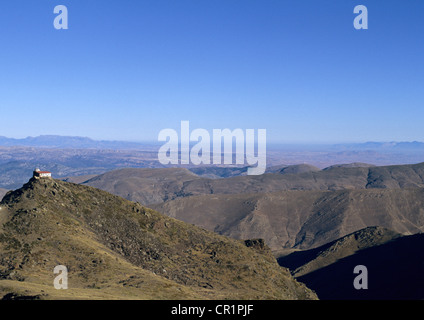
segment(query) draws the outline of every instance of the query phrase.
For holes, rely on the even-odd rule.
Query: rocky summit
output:
[[[263,240],[255,239],[244,241],[231,239],[160,214],[139,204],[91,187],[50,179],[32,179],[21,188],[7,193],[0,204],[0,298],[57,299],[317,299],[315,293],[293,278],[288,269],[280,267]],[[53,272],[56,266],[65,266],[68,273],[68,289],[56,289],[53,284],[57,275]]]

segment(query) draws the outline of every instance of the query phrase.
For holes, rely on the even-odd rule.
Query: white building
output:
[[[33,175],[34,178],[51,178],[52,176],[51,172],[47,171],[42,171],[38,168],[34,170]]]

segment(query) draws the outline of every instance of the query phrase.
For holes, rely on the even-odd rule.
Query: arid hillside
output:
[[[316,299],[315,294],[293,278],[287,269],[280,267],[268,248],[260,240],[240,241],[228,238],[162,215],[157,212],[109,193],[90,187],[49,179],[33,179],[20,189],[8,194],[0,204],[0,297],[23,296],[35,299],[226,299]],[[69,271],[69,290],[57,290],[53,288],[54,268],[58,265],[65,265]]]
[[[371,226],[382,226],[403,234],[412,234],[424,231],[424,188],[412,189],[371,189],[324,191],[286,191],[263,194],[243,194],[239,195],[225,194],[194,196],[182,198],[151,206],[156,210],[174,218],[185,221],[236,239],[253,238],[264,238],[267,244],[276,252],[292,248],[301,249],[308,249],[325,244],[360,229]]]

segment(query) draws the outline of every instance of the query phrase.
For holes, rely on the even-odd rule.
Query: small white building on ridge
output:
[[[52,177],[52,173],[48,171],[42,171],[38,168],[34,170],[33,175],[34,178],[50,178]]]

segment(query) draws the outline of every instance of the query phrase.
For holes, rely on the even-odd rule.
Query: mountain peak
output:
[[[0,285],[0,293],[9,294],[18,292],[24,288],[35,296],[54,299],[59,294],[74,298],[92,295],[113,298],[131,297],[172,299],[178,298],[289,299],[316,299],[315,294],[294,279],[286,269],[280,267],[268,250],[259,250],[246,246],[244,241],[233,240],[165,216],[139,204],[91,187],[73,184],[53,179],[31,179],[22,188],[8,193],[0,204],[0,278],[7,280],[7,288]],[[65,265],[69,271],[69,285],[73,288],[65,292],[52,289],[53,270],[56,265]]]

